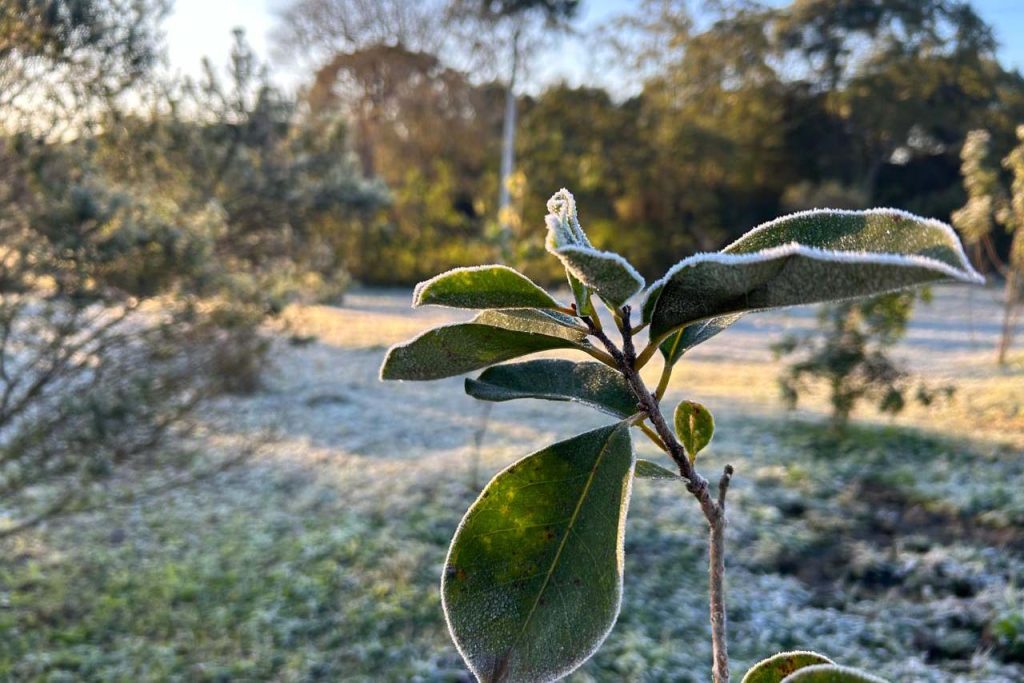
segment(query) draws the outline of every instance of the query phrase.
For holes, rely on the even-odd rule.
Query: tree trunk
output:
[[[1018,272],[1012,268],[1007,274],[1005,288],[1005,295],[1002,330],[999,344],[997,361],[999,365],[1005,365],[1008,352],[1012,344],[1016,319],[1016,311],[1018,295]]]
[[[508,251],[511,240],[511,226],[508,220],[508,216],[511,209],[511,195],[509,184],[514,168],[514,148],[515,144],[517,107],[515,90],[519,67],[520,28],[516,28],[513,34],[511,71],[506,93],[499,186],[498,218],[500,230],[500,246],[503,259],[510,260]]]

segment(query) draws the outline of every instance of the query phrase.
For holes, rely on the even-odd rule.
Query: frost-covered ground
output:
[[[249,463],[197,487],[36,532],[2,548],[0,564],[0,680],[235,680],[468,681],[446,634],[439,604],[438,583],[448,539],[462,513],[494,471],[545,444],[602,423],[603,417],[578,406],[536,402],[499,403],[490,411],[479,455],[471,446],[485,419],[483,407],[461,393],[461,380],[381,385],[376,372],[385,348],[432,325],[467,317],[454,310],[408,310],[409,292],[364,291],[350,294],[343,308],[313,307],[289,311],[290,334],[311,343],[294,344],[282,333],[266,390],[247,398],[224,399],[210,415],[206,447],[219,448],[256,437],[264,443]],[[929,380],[951,381],[959,387],[954,401],[925,410],[914,407],[894,423],[866,412],[848,438],[837,442],[821,427],[822,396],[792,415],[779,411],[769,344],[784,332],[813,324],[813,309],[756,315],[692,353],[677,372],[668,400],[696,398],[715,411],[719,433],[701,461],[709,473],[731,461],[738,471],[731,506],[729,587],[731,650],[739,673],[752,660],[783,648],[809,647],[898,681],[1024,681],[1024,539],[1024,361],[1000,371],[992,363],[1000,315],[992,291],[939,288],[933,305],[920,308],[900,354]],[[671,482],[640,482],[635,488],[627,529],[625,598],[621,618],[605,645],[573,681],[706,681],[710,658],[706,621],[703,524],[694,502]]]

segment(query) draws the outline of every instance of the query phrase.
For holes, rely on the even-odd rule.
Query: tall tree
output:
[[[279,56],[290,61],[306,62],[314,68],[318,68],[339,53],[356,52],[372,46],[402,47],[406,50],[438,55],[442,53],[448,38],[443,28],[444,0],[292,0],[280,11],[280,21],[275,37]]]
[[[554,29],[565,29],[569,20],[578,12],[581,0],[452,0],[449,9],[450,16],[475,25],[481,24],[490,28],[487,39],[474,46],[487,52],[505,50],[507,55],[507,70],[505,80],[505,100],[499,180],[498,216],[501,248],[506,260],[510,256],[509,245],[512,229],[511,179],[514,171],[517,118],[517,89],[525,64],[526,52],[523,47],[531,32]]]

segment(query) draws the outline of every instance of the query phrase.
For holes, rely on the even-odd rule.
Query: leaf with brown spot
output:
[[[714,419],[709,410],[701,404],[693,401],[681,401],[675,410],[674,419],[676,433],[687,452],[691,463],[695,461],[699,452],[705,448],[713,437],[714,429]]]
[[[832,660],[820,654],[809,651],[792,651],[779,653],[760,662],[750,669],[743,678],[741,683],[779,683],[789,675],[801,668],[818,664],[833,664]]]

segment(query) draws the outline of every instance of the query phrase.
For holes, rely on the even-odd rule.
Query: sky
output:
[[[232,41],[231,31],[241,26],[257,54],[267,61],[271,59],[271,34],[277,22],[277,12],[288,0],[175,0],[173,12],[164,25],[172,70],[185,74],[198,75],[203,56],[209,56],[215,64],[226,64]],[[998,41],[1000,58],[1010,66],[1024,71],[1024,0],[976,0],[973,4],[984,20],[993,26]],[[563,80],[573,85],[588,83],[603,83],[602,75],[606,69],[578,40],[550,60],[533,76],[535,86]],[[586,30],[636,6],[635,0],[583,0],[583,8],[577,25]],[[298,84],[300,76],[286,68],[277,68],[273,73],[274,78],[282,87],[291,88]],[[772,4],[785,4],[785,0],[768,0]]]

